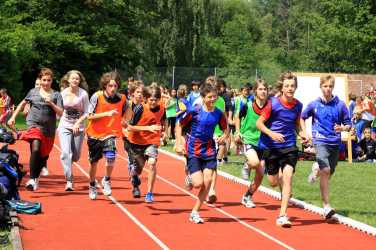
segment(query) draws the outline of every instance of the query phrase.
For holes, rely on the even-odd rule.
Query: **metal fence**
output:
[[[204,81],[209,76],[215,76],[225,80],[228,86],[234,88],[238,88],[244,84],[253,81],[258,78],[263,78],[270,84],[274,84],[276,80],[281,72],[281,70],[259,69],[224,68],[214,67],[177,67],[157,67],[148,69],[138,68],[135,72],[131,73],[125,70],[118,70],[124,80],[125,80],[129,77],[139,80],[143,80],[147,84],[154,82],[173,88],[177,88],[178,85],[183,83],[189,85],[190,85],[193,80],[198,81]]]

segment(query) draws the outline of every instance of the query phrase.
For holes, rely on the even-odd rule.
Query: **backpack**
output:
[[[37,214],[42,212],[42,208],[41,203],[22,200],[7,200],[7,203],[11,209],[15,210],[17,213],[32,214]]]

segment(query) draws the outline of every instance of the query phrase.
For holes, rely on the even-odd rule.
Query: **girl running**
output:
[[[29,142],[31,150],[30,159],[30,179],[26,184],[26,189],[33,191],[37,190],[38,186],[38,182],[42,167],[46,165],[45,161],[46,161],[52,149],[55,137],[56,123],[56,116],[61,116],[63,113],[63,103],[61,94],[51,88],[51,86],[53,79],[53,73],[51,69],[47,68],[42,68],[39,74],[38,78],[40,78],[40,87],[31,89],[23,101],[18,106],[13,115],[8,122],[9,126],[14,126],[16,117],[24,108],[27,103],[31,106],[26,118],[26,121],[28,128],[26,132],[21,133],[20,138]]]
[[[187,147],[186,151],[183,143],[181,130],[176,130],[177,142],[176,149],[177,153],[187,153],[187,167],[192,180],[193,187],[199,189],[198,198],[191,212],[189,220],[197,224],[205,222],[199,215],[200,208],[206,197],[209,191],[212,179],[217,166],[215,142],[213,138],[215,126],[219,124],[224,133],[218,140],[221,144],[227,139],[229,134],[226,117],[224,113],[214,106],[214,104],[217,98],[217,92],[216,88],[209,84],[205,84],[201,90],[201,96],[203,100],[203,105],[197,104],[189,108],[179,122],[181,127],[190,126],[190,131],[187,135]]]
[[[256,126],[256,122],[262,113],[264,109],[270,109],[271,103],[268,99],[268,86],[264,80],[258,79],[254,86],[255,99],[242,106],[238,114],[235,118],[235,124],[236,130],[235,141],[239,144],[243,144],[244,150],[244,155],[246,159],[246,164],[249,169],[255,169],[256,173],[253,181],[242,198],[241,203],[248,208],[252,208],[256,207],[252,200],[252,195],[256,192],[262,181],[264,173],[264,167],[265,163],[262,158],[263,152],[259,147],[259,141],[261,133],[259,129]]]
[[[282,194],[280,214],[276,221],[277,225],[283,227],[291,227],[291,223],[287,216],[287,212],[288,202],[292,192],[292,179],[295,169],[298,157],[298,149],[296,145],[296,130],[298,131],[303,143],[307,142],[304,122],[301,118],[302,105],[298,100],[294,98],[294,94],[297,87],[297,77],[290,72],[282,74],[277,84],[278,89],[282,92],[281,97],[272,97],[270,108],[265,108],[256,123],[257,128],[261,130],[260,142],[259,144],[261,148],[266,150],[266,168],[269,180],[272,186],[278,186],[282,187]],[[281,178],[278,177],[281,170]]]
[[[64,171],[66,181],[65,191],[73,191],[73,181],[72,166],[73,162],[77,162],[80,158],[83,139],[84,139],[84,125],[82,122],[87,117],[89,104],[89,98],[87,93],[88,87],[85,79],[82,73],[76,70],[72,70],[67,72],[63,79],[67,79],[68,86],[61,93],[63,99],[64,111],[59,123],[58,130],[59,139],[61,147],[61,154],[60,158]]]

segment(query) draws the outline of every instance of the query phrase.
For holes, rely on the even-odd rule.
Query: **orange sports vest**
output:
[[[160,145],[161,131],[157,133],[153,133],[149,131],[129,131],[128,134],[128,139],[131,143],[139,145],[149,145],[151,144],[159,146]],[[160,110],[156,112],[152,112],[147,104],[143,104],[143,112],[141,117],[139,121],[135,126],[143,126],[158,125],[162,125],[161,122],[165,112],[163,105],[160,105]]]
[[[117,114],[110,117],[104,117],[97,119],[89,120],[88,125],[86,131],[88,136],[94,138],[101,139],[112,135],[117,137],[121,137],[122,133],[122,123],[121,125],[122,117],[122,110],[126,100],[125,96],[121,93],[121,101],[112,104],[107,102],[103,93],[103,91],[99,91],[95,93],[98,97],[98,102],[96,108],[95,113],[101,113],[109,111],[116,109],[118,112]]]

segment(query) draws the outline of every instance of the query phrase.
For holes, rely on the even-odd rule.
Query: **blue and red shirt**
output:
[[[334,130],[334,126],[337,124],[351,125],[351,121],[349,115],[348,110],[344,102],[340,100],[336,95],[328,102],[323,101],[321,97],[309,103],[305,109],[302,114],[302,118],[305,120],[312,116],[312,137],[314,145],[320,145],[324,144],[329,145],[339,145],[341,142],[341,133]]]
[[[187,156],[191,158],[192,157],[206,159],[216,159],[216,150],[215,143],[213,137],[215,128],[217,124],[219,125],[221,130],[225,130],[227,127],[227,120],[225,115],[220,109],[216,108],[210,112],[205,111],[202,105],[197,104],[194,106],[189,108],[182,118],[180,119],[180,123],[182,127],[189,126],[189,131],[186,138]]]
[[[296,131],[297,125],[300,120],[302,109],[302,103],[295,99],[291,102],[284,102],[282,98],[278,97],[271,97],[271,105],[263,110],[262,115],[266,121],[265,125],[271,130],[278,133],[284,135],[284,143],[277,142],[273,140],[267,135],[262,132],[259,143],[259,147],[263,149],[276,149],[285,148],[296,147]]]

